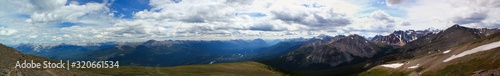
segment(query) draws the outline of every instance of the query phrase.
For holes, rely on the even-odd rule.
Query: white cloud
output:
[[[12,1],[3,1],[0,5],[2,8],[0,11],[0,27],[4,26],[9,28],[2,29],[2,35],[8,35],[4,39],[0,39],[1,43],[30,43],[37,42],[35,43],[54,42],[66,42],[70,43],[91,41],[96,40],[102,40],[98,39],[87,38],[84,36],[91,36],[93,33],[88,30],[80,30],[91,28],[97,30],[111,25],[109,24],[114,22],[113,17],[108,15],[109,9],[105,6],[106,2],[102,3],[93,3],[79,4],[75,2],[69,2],[72,4],[65,4],[68,2],[64,0],[43,1],[35,0],[16,0]],[[71,27],[63,28],[56,27],[59,23],[66,22],[76,23],[76,25]],[[79,26],[86,27],[81,29]],[[64,30],[70,28],[73,30]]]
[[[464,24],[476,23],[481,22],[487,18],[488,16],[487,12],[481,11],[476,11],[471,13],[467,13],[464,15],[454,16],[456,17],[451,18],[451,20],[453,23]]]
[[[94,3],[87,3],[83,5],[80,5],[76,2],[71,2],[70,4],[66,5],[67,1],[65,0],[42,1],[36,0],[31,0],[31,4],[33,5],[36,10],[31,14],[31,18],[26,20],[28,22],[33,22],[37,23],[42,22],[52,22],[71,21],[76,21],[78,18],[91,13],[104,11],[103,12],[109,11],[109,9],[104,5],[106,4]]]
[[[334,9],[324,8],[309,8],[303,7],[300,9],[294,9],[286,8],[278,10],[272,10],[271,13],[274,14],[277,19],[290,23],[296,23],[308,26],[315,29],[323,29],[331,27],[336,27],[345,26],[351,24],[351,23],[350,19],[346,17],[346,15],[342,13],[334,12],[332,11],[336,11]],[[307,10],[308,11],[303,11],[303,10]]]
[[[399,4],[405,1],[406,0],[386,0],[386,5],[388,6],[392,6],[398,4]]]
[[[359,34],[365,36],[369,36],[367,37],[378,35],[391,33],[392,32],[398,28],[403,26],[407,26],[411,25],[409,22],[403,19],[396,17],[392,16],[388,14],[384,11],[380,10],[375,10],[377,11],[370,12],[368,16],[359,18],[354,18],[353,23],[353,24],[342,28],[343,32],[345,32],[345,34]]]
[[[388,17],[388,13],[387,15],[384,11],[378,10],[376,11],[370,14],[372,15],[370,17],[374,18],[375,20],[380,21],[387,23],[393,23],[396,21],[393,19]]]
[[[13,43],[30,42],[65,42],[72,43],[85,42],[120,41],[145,41],[151,39],[163,40],[168,39],[205,39],[209,40],[218,39],[237,39],[270,38],[311,37],[321,34],[333,35],[348,34],[358,34],[366,36],[373,36],[379,34],[387,34],[394,30],[421,29],[426,29],[431,26],[444,28],[450,26],[454,23],[463,23],[469,26],[486,27],[500,27],[500,20],[495,18],[500,17],[499,1],[494,0],[468,1],[424,0],[404,2],[409,0],[387,0],[389,5],[400,4],[396,6],[387,7],[385,6],[377,7],[372,7],[370,1],[357,3],[349,2],[341,0],[325,0],[303,1],[277,0],[253,1],[255,0],[199,0],[195,1],[187,0],[150,0],[149,5],[153,8],[135,12],[131,19],[116,18],[113,14],[114,10],[109,8],[112,2],[94,3],[86,3],[68,2],[65,0],[43,1],[33,0],[16,0],[0,2],[0,7],[5,7],[0,10],[0,27],[4,26],[9,28],[0,29],[0,33],[9,39],[0,39],[0,41]],[[73,23],[75,25],[64,27],[55,27],[62,22]],[[404,10],[404,12],[398,12],[388,11],[382,8],[391,8]],[[402,16],[394,14],[403,13]],[[373,2],[378,5],[381,2]]]
[[[0,27],[0,35],[6,35],[7,36],[12,35],[17,32],[19,32],[17,30],[5,28],[6,27]]]
[[[156,19],[161,21],[180,22],[185,23],[181,25],[191,27],[189,31],[198,31],[199,33],[208,32],[214,30],[221,30],[219,28],[224,28],[224,30],[241,30],[243,29],[259,31],[284,31],[299,30],[322,29],[332,29],[335,27],[342,27],[351,24],[350,17],[358,11],[359,7],[349,3],[341,1],[279,1],[281,0],[273,1],[236,1],[232,0],[224,1],[226,0],[208,1],[182,1],[177,3],[167,0],[151,0],[149,5],[153,6],[152,10],[146,10],[135,13],[134,17],[138,19]],[[264,17],[253,17],[247,14],[250,13],[264,14]],[[348,8],[341,8],[337,6],[350,7]],[[306,7],[303,5],[309,5],[312,7]],[[171,27],[175,28],[178,26],[173,26]]]
[[[459,24],[478,28],[485,27],[489,28],[494,27],[498,28],[500,25],[496,21],[500,20],[497,18],[500,17],[500,7],[499,9],[500,2],[497,0],[418,0],[413,4],[408,6],[406,10],[408,11],[408,20],[412,22],[412,24],[417,25],[425,25],[427,26],[413,27],[410,28],[418,28],[422,29],[429,28],[429,26],[440,29],[443,29],[453,25],[454,24]]]
[[[91,42],[97,42],[113,40],[120,41],[143,41],[151,39],[225,39],[274,38],[303,37],[310,37],[322,34],[336,35],[341,34],[363,34],[363,31],[376,31],[362,26],[368,26],[376,28],[382,28],[397,25],[397,22],[402,22],[384,13],[379,15],[392,20],[389,25],[376,22],[372,17],[368,18],[356,18],[355,14],[357,14],[362,7],[345,1],[332,1],[328,0],[320,1],[295,1],[281,0],[265,1],[211,0],[191,1],[151,0],[149,5],[152,6],[151,10],[146,10],[135,12],[132,19],[127,19],[113,18],[112,10],[108,7],[111,2],[97,3],[87,3],[83,4],[75,2],[67,2],[66,0],[44,1],[36,1],[38,0],[26,1],[21,0],[19,1],[9,1],[5,3],[10,7],[23,7],[18,9],[12,9],[0,10],[0,16],[10,16],[8,17],[0,18],[0,22],[2,22],[12,30],[27,29],[24,31],[17,31],[15,36],[10,36],[10,40],[5,39],[1,41],[10,41],[11,43],[30,42],[64,42],[68,43]],[[68,27],[55,27],[62,22],[76,23]],[[353,23],[355,22],[374,22],[372,23]],[[26,17],[18,17],[13,15],[28,16]],[[9,13],[13,10],[18,10],[17,12]],[[352,32],[351,30],[362,30]],[[2,33],[11,33],[11,31]]]

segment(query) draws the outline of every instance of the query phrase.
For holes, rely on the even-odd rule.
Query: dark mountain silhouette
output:
[[[39,56],[46,57],[52,59],[65,59],[73,57],[75,55],[76,55],[87,52],[95,51],[97,50],[111,48],[119,44],[119,43],[112,42],[108,42],[106,43],[100,43],[84,45],[80,45],[64,44],[65,43],[59,44],[23,44],[15,45],[14,48],[15,48],[26,54],[30,54]]]
[[[32,60],[36,63],[41,63],[44,61],[58,62],[58,61],[36,56],[23,54],[13,48],[8,47],[0,44],[0,59],[0,76],[109,76],[138,75],[145,75],[162,76],[167,75],[183,76],[187,75],[189,76],[212,75],[220,76],[235,75],[249,75],[260,76],[264,75],[269,76],[278,76],[287,75],[280,72],[273,69],[273,68],[263,64],[255,62],[244,62],[228,63],[204,65],[191,65],[171,67],[156,67],[132,66],[121,66],[118,68],[112,68],[86,69],[78,69],[72,68],[71,70],[61,69],[47,69],[39,68],[41,69],[25,68],[14,68],[17,61],[26,60]]]
[[[103,49],[91,52],[84,53],[79,55],[77,60],[111,60],[120,61],[124,65],[131,65],[154,66],[172,66],[194,64],[210,64],[215,63],[226,62],[245,61],[253,59],[259,52],[261,48],[270,46],[261,39],[256,39],[251,41],[241,40],[219,41],[181,41],[183,40],[175,41],[162,41],[150,40],[145,42],[141,44],[121,45],[113,47],[114,48]]]

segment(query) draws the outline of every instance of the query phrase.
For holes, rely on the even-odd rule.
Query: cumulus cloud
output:
[[[351,24],[350,20],[349,19],[345,17],[345,15],[339,13],[335,13],[330,10],[325,12],[325,11],[318,12],[314,11],[303,12],[299,12],[279,11],[271,11],[271,13],[275,15],[277,19],[279,19],[286,22],[293,23],[303,24],[304,25],[314,27],[332,27],[345,26]]]
[[[171,1],[159,0],[151,0],[149,5],[153,6],[153,10],[149,11],[148,10],[144,11],[140,11],[133,16],[140,19],[164,19],[180,21],[191,23],[217,22],[226,22],[235,17],[235,13],[237,13],[233,7],[233,6],[238,7],[237,5],[228,5],[221,1],[217,2],[218,1],[212,2],[214,1],[184,1],[177,3],[172,3]],[[169,4],[164,4],[166,3],[171,3]],[[192,5],[196,5],[197,6],[192,6]]]
[[[355,18],[353,24],[345,27],[343,27],[339,30],[331,30],[334,32],[341,32],[345,34],[360,34],[368,37],[383,34],[387,34],[394,31],[394,30],[398,30],[398,27],[410,26],[411,24],[410,22],[404,19],[392,16],[393,15],[388,14],[384,11],[380,10],[377,10],[370,13],[365,17],[359,18]]]
[[[487,12],[475,12],[473,13],[460,16],[455,16],[457,17],[452,18],[452,22],[459,24],[465,24],[476,23],[481,22],[487,18],[488,16]]]
[[[249,30],[264,31],[286,31],[292,28],[288,28],[285,26],[279,26],[280,24],[263,23],[257,23],[252,26],[250,26]]]
[[[40,42],[63,42],[67,43],[78,42],[127,41],[143,41],[152,39],[163,40],[167,39],[200,40],[233,39],[272,38],[307,37],[312,37],[321,34],[333,35],[348,34],[360,34],[366,36],[373,36],[379,34],[387,34],[394,30],[419,29],[425,29],[430,27],[428,26],[447,27],[445,25],[454,23],[465,24],[469,26],[488,27],[500,27],[499,19],[500,15],[498,0],[461,0],[457,1],[439,0],[419,0],[412,4],[406,5],[399,5],[402,7],[372,6],[365,6],[374,4],[355,3],[348,1],[329,0],[307,1],[273,0],[258,1],[250,0],[201,0],[197,1],[187,0],[150,0],[149,5],[151,8],[137,11],[132,14],[132,18],[126,19],[114,16],[115,11],[108,6],[114,2],[92,3],[87,3],[69,2],[65,0],[44,1],[32,0],[11,0],[0,3],[0,6],[5,8],[0,10],[0,25],[5,26],[0,29],[0,36],[8,39],[0,39],[0,41],[13,43]],[[386,4],[390,6],[398,4],[405,4],[405,0],[387,0]],[[62,23],[75,23],[68,27],[55,27]],[[385,8],[394,8],[394,10],[401,10],[404,12],[395,12]]]
[[[0,35],[4,35],[7,36],[12,35],[17,32],[17,30],[5,28],[6,27],[0,27]]]
[[[5,39],[1,39],[2,43],[25,43],[58,42],[65,42],[69,43],[78,42],[93,42],[93,40],[99,41],[100,39],[85,38],[88,36],[92,36],[96,30],[100,30],[107,25],[109,25],[114,22],[112,16],[108,15],[109,10],[106,5],[106,0],[102,3],[89,3],[81,4],[77,2],[68,2],[64,0],[40,1],[38,0],[18,0],[14,1],[5,1],[0,4],[1,7],[5,7],[5,9],[0,9],[0,21],[1,25],[6,27],[2,27],[2,35],[8,35]],[[57,26],[63,22],[74,23],[75,26],[61,28]],[[87,29],[91,28],[94,30],[80,30],[83,29]],[[79,26],[86,27],[81,29]],[[66,29],[73,29],[71,30],[64,30]]]
[[[407,21],[404,21],[400,23],[402,26],[410,26],[411,24],[411,23]]]
[[[302,2],[276,3],[278,1],[263,1],[255,2],[251,0],[249,1],[225,0],[227,1],[184,1],[177,3],[169,1],[157,0],[151,0],[149,5],[153,6],[152,10],[139,11],[133,16],[139,19],[148,19],[167,20],[171,22],[181,22],[183,26],[190,27],[185,30],[177,32],[190,33],[195,32],[203,34],[217,30],[229,30],[227,31],[242,30],[267,31],[282,31],[316,29],[326,29],[330,27],[340,27],[352,24],[345,13],[353,13],[353,11],[340,8],[333,8],[334,6],[315,8],[304,7]],[[340,2],[329,2],[333,4],[346,5],[345,3]],[[322,5],[319,2],[315,5]],[[176,28],[178,26],[172,26],[172,28]],[[167,3],[168,5],[162,4]]]
[[[414,25],[429,25],[441,29],[446,28],[454,24],[459,24],[472,27],[488,27],[490,28],[498,25],[494,22],[499,20],[498,17],[500,17],[500,9],[498,6],[500,3],[496,0],[418,0],[412,5],[407,7],[408,15],[408,19],[413,22],[419,22]]]
[[[396,17],[390,15],[383,11],[379,10],[372,12],[370,16],[370,18],[374,20],[376,22],[369,22],[372,23],[378,23],[382,25],[384,24],[387,25],[391,25],[386,27],[391,27],[391,28],[395,26],[410,26],[411,24],[411,23],[403,19]]]
[[[77,18],[81,17],[90,13],[102,11],[108,11],[108,9],[109,8],[105,7],[105,4],[95,3],[89,3],[82,5],[80,5],[76,2],[71,2],[67,5],[66,6],[67,1],[65,0],[60,0],[44,1],[34,0],[30,0],[30,3],[34,6],[35,10],[34,11],[31,15],[31,18],[26,20],[28,22],[33,22],[37,23],[44,22],[52,22],[69,21],[73,21],[77,20]]]
[[[150,0],[149,5],[153,8],[133,13],[132,19],[128,19],[114,18],[113,10],[108,6],[114,2],[92,3],[87,3],[69,2],[65,0],[44,1],[32,0],[21,0],[17,1],[9,1],[2,3],[1,7],[5,4],[10,4],[5,7],[22,7],[18,9],[6,9],[0,10],[0,22],[8,26],[10,30],[1,29],[1,35],[10,35],[8,39],[2,39],[1,42],[10,41],[10,43],[43,42],[63,42],[68,43],[114,41],[143,41],[151,39],[156,39],[160,40],[165,39],[229,39],[274,38],[297,37],[310,37],[321,34],[350,34],[349,30],[357,30],[355,29],[346,29],[360,24],[354,23],[361,19],[355,17],[360,7],[348,2],[342,1],[298,1],[278,0],[262,1],[244,0],[246,1],[234,0],[200,1],[180,0]],[[75,24],[69,27],[54,27],[64,22]],[[391,17],[387,16],[386,18],[399,22]],[[26,31],[14,31],[12,30],[26,29]],[[327,32],[333,30],[340,30],[337,32]],[[19,10],[12,13],[11,10]],[[369,20],[375,20],[370,17]],[[359,34],[364,32],[355,32]],[[373,25],[369,23],[365,25]]]
[[[324,33],[325,30],[334,30],[351,25],[353,14],[357,13],[359,7],[353,4],[343,1],[292,1],[278,0],[274,1],[232,0],[204,1],[163,0],[150,0],[149,5],[153,8],[133,13],[132,19],[113,18],[113,10],[108,6],[114,2],[92,3],[87,3],[69,2],[65,0],[44,1],[32,0],[21,0],[17,1],[9,1],[5,2],[0,6],[6,6],[4,4],[10,4],[6,7],[23,7],[18,9],[8,9],[0,10],[1,22],[11,29],[17,30],[23,28],[27,31],[20,31],[6,30],[2,29],[1,35],[12,35],[7,39],[1,39],[2,42],[9,41],[12,43],[35,42],[63,42],[67,43],[90,42],[99,42],[112,40],[119,41],[141,41],[152,39],[216,39],[267,38],[300,37],[306,37]],[[76,23],[69,27],[56,27],[54,26],[64,22],[71,23]],[[11,13],[12,10],[20,10]],[[310,7],[303,5],[312,5]],[[20,34],[14,36],[13,34]]]
[[[383,11],[379,10],[378,10],[376,11],[372,13],[371,12],[371,17],[376,20],[379,21],[381,21],[387,23],[393,23],[396,21],[393,19],[388,17],[390,16],[386,15],[388,14]]]
[[[269,24],[262,24],[258,25],[252,26],[248,29],[252,30],[256,30],[267,31],[271,31],[275,30],[274,26]]]
[[[386,0],[386,5],[388,6],[392,6],[398,4],[399,4],[405,1],[406,0]]]

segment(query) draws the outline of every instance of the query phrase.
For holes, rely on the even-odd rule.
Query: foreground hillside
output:
[[[131,66],[127,66],[118,68],[110,69],[82,69],[89,72],[90,72],[108,75],[114,75],[118,76],[129,75],[143,75],[164,76],[280,76],[285,75],[281,73],[276,71],[270,67],[260,63],[256,62],[237,62],[235,63],[223,63],[217,64],[195,65],[178,66],[172,67],[153,67]]]
[[[437,52],[431,53],[411,59],[395,61],[388,64],[380,65],[360,74],[362,76],[384,76],[403,75],[407,75],[414,76],[412,75],[435,76],[465,76],[469,75],[490,76],[495,76],[500,75],[500,47],[500,33],[497,33],[483,38],[457,45],[456,47],[453,47],[448,50],[440,50]]]

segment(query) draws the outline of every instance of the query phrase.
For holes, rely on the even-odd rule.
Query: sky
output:
[[[480,28],[500,28],[500,0],[355,0],[357,1],[349,0],[0,0],[0,43],[7,44],[30,43],[91,43],[115,41],[128,42],[145,41],[153,39],[158,40],[217,40],[240,39],[253,39],[257,38],[268,39],[276,39],[306,37],[313,37],[322,34],[335,36],[336,35],[347,35],[356,34],[368,37],[379,35],[386,35],[398,30],[408,30],[441,29],[445,29],[455,24],[459,24],[467,27]]]

